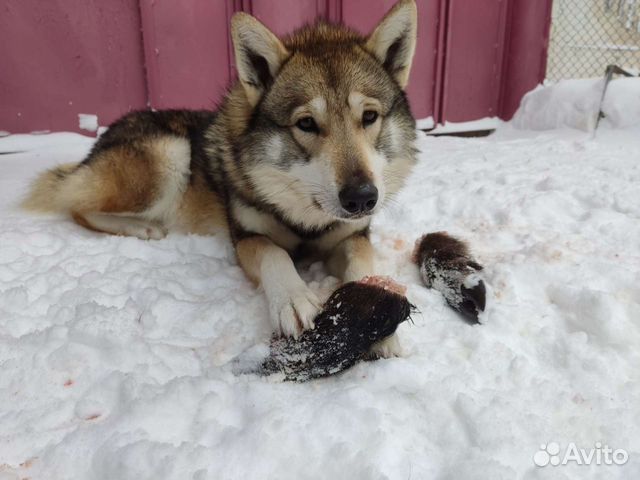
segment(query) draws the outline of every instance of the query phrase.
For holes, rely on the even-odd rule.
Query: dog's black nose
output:
[[[370,212],[376,205],[378,198],[378,189],[371,183],[367,183],[369,182],[345,187],[339,194],[340,203],[345,210],[351,214],[364,213]]]

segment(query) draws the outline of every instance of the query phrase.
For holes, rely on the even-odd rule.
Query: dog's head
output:
[[[232,19],[232,34],[241,89],[251,113],[240,147],[245,162],[250,166],[245,173],[260,198],[288,212],[297,211],[302,218],[290,219],[308,225],[338,220],[353,220],[368,216],[377,211],[387,197],[398,190],[414,161],[415,125],[403,90],[407,83],[416,42],[417,16],[414,0],[400,0],[367,38],[344,27],[321,23],[303,28],[282,41],[250,15],[238,13]]]

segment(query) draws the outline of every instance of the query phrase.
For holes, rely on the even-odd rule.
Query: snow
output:
[[[426,130],[434,128],[435,124],[434,120],[432,116],[430,116],[425,118],[416,120],[416,128],[420,130]]]
[[[242,354],[263,355],[270,334],[265,299],[242,275],[226,239],[172,234],[159,242],[106,236],[82,229],[64,218],[29,215],[14,208],[29,179],[42,168],[83,158],[95,140],[75,134],[13,135],[1,139],[0,160],[0,480],[259,479],[345,478],[352,479],[565,479],[638,478],[640,469],[640,124],[627,117],[602,126],[595,138],[579,130],[521,131],[508,124],[488,138],[419,137],[420,162],[402,194],[376,219],[372,231],[379,271],[408,286],[407,296],[421,311],[398,329],[406,354],[401,358],[361,363],[339,376],[297,385],[234,373],[234,360]],[[423,287],[410,258],[414,241],[426,232],[446,230],[469,241],[475,257],[486,267],[482,275],[489,291],[483,325],[470,326],[445,304],[441,294]],[[629,452],[626,465],[534,466],[533,456],[549,442],[589,449],[598,442]],[[326,293],[337,284],[316,263],[303,273],[313,289]],[[529,96],[515,124],[549,128],[530,108],[537,91]],[[568,126],[560,102],[540,115],[556,126]],[[611,104],[631,105],[631,98]]]
[[[87,114],[79,113],[78,116],[78,121],[79,123],[78,128],[84,130],[92,132],[96,132],[99,128],[97,115],[93,114]]]
[[[590,132],[594,130],[602,99],[602,111],[605,116],[602,122],[603,126],[615,128],[626,127],[640,123],[640,78],[620,78],[611,80],[607,88],[604,100],[602,96],[604,84],[604,78],[594,78],[590,79],[582,79],[564,80],[552,85],[538,88],[526,94],[522,101],[521,107],[515,115],[512,124],[516,129],[547,130],[559,128],[572,128]]]

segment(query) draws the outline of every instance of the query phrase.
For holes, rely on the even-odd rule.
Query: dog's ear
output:
[[[231,19],[231,31],[239,79],[243,86],[248,100],[252,107],[256,105],[265,91],[269,87],[283,62],[289,55],[285,47],[275,35],[256,19],[249,14],[238,12]]]
[[[366,48],[376,56],[386,69],[395,79],[403,89],[407,84],[416,43],[417,31],[417,8],[414,0],[400,0],[387,14],[367,39]]]

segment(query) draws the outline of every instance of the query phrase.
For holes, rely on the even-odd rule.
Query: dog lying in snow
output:
[[[296,337],[312,326],[321,303],[299,276],[292,259],[299,251],[310,252],[325,261],[330,272],[344,281],[357,281],[373,273],[373,252],[368,236],[370,220],[401,187],[416,159],[415,125],[404,90],[407,84],[416,42],[417,18],[415,0],[399,0],[368,37],[342,26],[320,22],[280,39],[249,14],[238,13],[232,18],[231,31],[239,77],[217,111],[168,110],[131,112],[110,125],[83,162],[58,166],[38,177],[23,205],[32,210],[67,212],[79,225],[95,231],[159,240],[170,230],[203,234],[228,233],[239,262],[249,278],[264,288],[274,329],[284,335]],[[375,345],[372,353],[387,357],[400,353],[400,347],[394,335]]]

